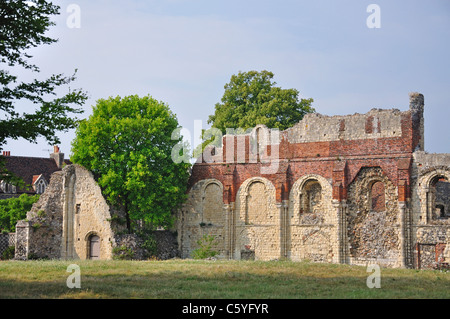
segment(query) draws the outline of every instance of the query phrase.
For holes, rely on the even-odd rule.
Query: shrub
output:
[[[219,252],[212,249],[218,244],[215,241],[215,236],[209,235],[204,235],[204,236],[196,242],[199,246],[200,247],[192,251],[192,257],[195,259],[201,259],[210,258],[215,256],[219,254]]]
[[[39,210],[37,213],[37,217],[41,218],[45,218],[46,216],[46,212],[43,210]]]
[[[142,248],[144,248],[145,249],[147,253],[147,257],[151,257],[156,255],[157,253],[157,245],[156,241],[153,236],[150,236],[144,239],[143,240]]]
[[[1,256],[2,261],[3,260],[6,260],[13,259],[15,255],[15,246],[9,246],[8,248],[4,250]]]
[[[36,231],[42,226],[42,224],[38,222],[35,222],[32,226],[33,230]]]
[[[141,241],[140,247],[144,249],[145,251],[144,256],[145,258],[149,258],[156,255],[157,253],[157,243],[156,241],[154,232],[156,228],[149,224],[147,224],[143,226],[143,227],[136,231],[136,235],[138,236]]]
[[[131,248],[125,247],[127,246],[121,245],[123,246],[118,246],[113,248],[113,259],[116,260],[132,260],[134,256],[134,253]]]

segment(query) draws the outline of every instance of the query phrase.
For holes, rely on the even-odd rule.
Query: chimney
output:
[[[10,151],[3,151],[2,155],[3,153],[3,156],[10,156]]]
[[[54,159],[58,168],[62,168],[62,166],[64,162],[64,153],[61,153],[59,147],[55,145],[54,147],[54,151],[51,155],[50,153],[50,158]]]

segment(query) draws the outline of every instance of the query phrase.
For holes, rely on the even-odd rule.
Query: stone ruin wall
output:
[[[254,178],[244,182],[237,194],[236,203],[236,215],[232,225],[235,237],[233,256],[236,259],[265,260],[276,259],[279,255],[280,249],[280,232],[279,228],[280,222],[280,214],[275,201],[275,189],[272,184],[265,179],[261,178]]]
[[[384,266],[399,266],[401,263],[400,244],[401,244],[399,236],[400,232],[398,200],[398,190],[383,172],[380,168],[363,168],[349,188],[348,209],[348,222],[349,228],[348,232],[349,246],[352,264],[364,264],[369,260]],[[384,195],[383,202],[376,209],[371,194],[372,187],[375,183],[381,183]]]
[[[78,165],[69,165],[59,172],[52,174],[49,186],[27,214],[27,220],[18,221],[16,235],[16,259],[40,258],[59,259],[84,259],[89,258],[89,239],[92,234],[100,237],[100,259],[110,259],[115,242],[110,220],[111,216],[109,207],[102,195],[100,188],[95,181],[90,172]]]
[[[61,254],[62,239],[62,225],[63,221],[61,196],[62,190],[63,172],[55,172],[51,177],[50,182],[45,192],[41,195],[39,200],[33,206],[31,210],[27,215],[27,219],[19,221],[16,226],[15,260],[23,260],[35,258],[60,258]]]
[[[193,250],[199,248],[198,242],[204,235],[211,235],[215,237],[216,246],[213,248],[219,252],[219,257],[224,257],[228,254],[225,250],[225,237],[226,227],[225,214],[222,214],[223,206],[223,191],[221,183],[214,180],[203,180],[195,185],[190,191],[188,199],[180,212],[176,221],[176,226],[178,234],[178,245],[180,252],[182,258],[191,258]]]
[[[450,154],[430,154],[423,152],[414,152],[414,163],[412,171],[413,189],[411,204],[412,206],[412,228],[414,256],[414,260],[416,267],[427,268],[431,268],[437,263],[445,263],[450,264],[450,217],[448,214],[448,199],[450,195]],[[440,211],[435,207],[442,204],[447,210],[443,216],[440,215]],[[436,185],[440,185],[440,192],[436,192]]]
[[[57,259],[82,260],[91,258],[90,245],[91,236],[98,236],[100,240],[98,259],[113,259],[113,249],[120,246],[125,248],[133,254],[132,258],[138,260],[150,258],[142,247],[142,239],[134,234],[127,234],[125,224],[119,221],[125,219],[123,211],[108,204],[103,195],[91,172],[78,165],[67,165],[63,170],[54,173],[46,190],[27,214],[27,219],[19,221],[16,226],[15,236],[7,236],[15,239],[15,260],[40,259]],[[153,232],[156,245],[155,257],[159,259],[168,259],[178,257],[179,255],[175,234],[171,230],[165,231],[158,230]]]
[[[198,240],[205,234],[215,235],[220,249],[220,257],[235,259],[254,259],[265,260],[285,258],[293,260],[363,264],[375,262],[388,267],[417,267],[415,247],[420,231],[414,225],[417,213],[423,207],[417,199],[418,185],[415,181],[414,162],[424,147],[423,95],[413,92],[410,96],[410,107],[408,111],[372,109],[369,113],[344,116],[329,116],[310,114],[292,128],[276,133],[260,125],[246,135],[225,135],[221,147],[206,147],[204,155],[193,167],[189,187],[189,197],[179,214],[178,231],[182,257],[189,257]],[[264,155],[270,158],[275,152],[277,171],[266,174],[262,173]],[[435,158],[432,166],[436,167],[447,161],[448,153]],[[438,237],[445,227],[429,228],[426,233]],[[436,250],[442,250],[449,237],[441,237],[442,241]],[[206,185],[215,185],[213,193],[207,191]],[[275,143],[272,137],[278,133],[280,140]],[[260,129],[266,129],[266,133],[260,136]],[[447,193],[442,186],[437,192]],[[262,153],[252,153],[262,147]]]
[[[224,136],[222,147],[209,147],[204,151],[213,157],[213,163],[201,159],[193,166],[189,186],[188,199],[179,211],[176,225],[179,251],[182,258],[190,258],[204,235],[215,236],[219,258],[264,260],[283,259],[355,264],[377,263],[389,267],[433,268],[437,263],[450,263],[449,219],[438,217],[436,207],[448,212],[450,169],[450,154],[426,154],[423,150],[423,95],[410,94],[410,109],[406,111],[374,109],[367,113],[332,117],[315,114],[308,115],[294,127],[279,133],[280,141],[273,145],[272,131],[258,139],[257,130],[240,136]],[[111,224],[111,212],[91,174],[79,166],[69,166],[53,175],[49,187],[29,213],[27,219],[17,224],[16,243],[16,258],[23,259],[30,255],[51,258],[87,258],[88,252],[87,240],[90,234],[99,234],[102,241],[101,258],[111,258],[112,247],[122,243]],[[261,173],[267,165],[264,159],[253,153],[255,139],[267,157],[275,154],[276,170],[269,173]]]
[[[295,182],[292,188],[289,200],[288,217],[288,232],[287,237],[291,239],[287,241],[287,258],[294,261],[309,260],[315,262],[337,262],[338,241],[336,229],[337,220],[337,216],[331,204],[332,196],[332,186],[330,182],[319,175],[313,174],[307,174]]]

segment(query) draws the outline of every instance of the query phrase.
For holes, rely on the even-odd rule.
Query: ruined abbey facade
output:
[[[208,146],[192,168],[186,201],[177,213],[175,229],[163,235],[167,244],[160,245],[165,258],[176,256],[189,259],[205,235],[213,236],[219,258],[242,260],[288,260],[363,265],[374,263],[386,267],[429,269],[448,265],[450,261],[450,154],[429,154],[424,151],[424,96],[411,92],[409,109],[405,111],[373,109],[367,113],[344,116],[326,116],[315,113],[307,115],[293,127],[281,132],[260,125],[242,134],[229,134],[222,137],[220,147]],[[114,216],[120,215],[120,211],[109,206],[91,172],[80,166],[69,164],[53,173],[45,191],[24,220],[17,222],[16,233],[3,240],[7,244],[14,241],[16,259],[44,258],[79,259],[111,259],[115,248],[122,247],[139,250],[139,242],[128,235],[121,235],[124,226],[114,223]]]
[[[314,113],[306,115],[303,120],[287,130],[279,132],[260,125],[242,135],[224,135],[221,147],[207,146],[203,155],[192,168],[187,201],[179,211],[177,221],[178,246],[182,257],[188,258],[205,235],[213,235],[221,258],[242,260],[246,259],[263,260],[288,259],[295,261],[307,260],[318,262],[364,265],[374,263],[387,267],[414,268],[430,268],[450,263],[450,154],[429,154],[424,151],[424,96],[418,93],[411,93],[409,109],[405,111],[373,109],[367,113],[344,116],[326,116]]]

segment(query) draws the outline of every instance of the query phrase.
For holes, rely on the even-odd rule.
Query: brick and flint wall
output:
[[[414,152],[424,151],[423,117],[424,101],[422,94],[410,93],[410,108],[406,111],[374,109],[367,113],[344,116],[327,116],[319,114],[308,114],[299,123],[284,131],[270,130],[261,125],[243,134],[223,135],[221,148],[208,146],[193,168],[189,184],[189,197],[179,214],[178,224],[179,246],[183,257],[189,257],[203,235],[210,234],[215,236],[220,254],[222,258],[267,260],[285,258],[300,260],[362,264],[373,262],[392,267],[414,267],[414,253],[411,205],[413,177],[411,173]]]

